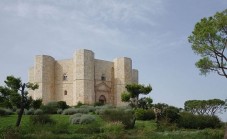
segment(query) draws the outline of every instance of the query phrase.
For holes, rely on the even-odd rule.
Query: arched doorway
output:
[[[99,102],[102,104],[105,104],[106,102],[106,97],[103,95],[102,94],[99,98]]]

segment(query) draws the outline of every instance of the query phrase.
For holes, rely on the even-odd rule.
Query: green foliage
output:
[[[11,109],[1,108],[0,109],[0,116],[4,116],[13,114],[13,111]]]
[[[35,109],[39,109],[41,107],[42,103],[42,99],[35,99],[37,100],[33,100],[31,106]]]
[[[194,114],[198,114],[203,115],[207,114],[208,115],[212,115],[212,116],[218,113],[220,113],[226,109],[227,107],[226,103],[225,102],[225,101],[218,99],[212,99],[208,100],[189,100],[184,103],[184,106],[185,110]]]
[[[94,106],[100,106],[105,105],[101,102],[96,102],[95,101]]]
[[[11,126],[4,128],[2,132],[4,134],[0,135],[0,138],[7,139],[20,139],[21,138],[21,134],[18,128],[17,128]]]
[[[58,103],[56,102],[49,102],[48,104],[44,105],[41,106],[41,108],[45,114],[56,114],[58,109]]]
[[[151,90],[152,92],[152,87],[150,85],[146,86],[139,84],[127,84],[125,87],[130,94],[131,98],[139,98],[137,97],[141,94],[146,95],[150,93]]]
[[[57,114],[62,114],[63,110],[62,109],[58,109],[57,112]]]
[[[39,115],[43,114],[43,110],[39,109],[37,109],[34,111],[34,115]]]
[[[77,110],[74,108],[70,108],[63,110],[62,114],[65,115],[72,115],[77,113]]]
[[[227,27],[227,9],[222,12],[217,12],[214,16],[206,18],[201,19],[201,21],[197,23],[196,24],[192,33],[193,34],[188,37],[188,41],[192,44],[192,48],[194,52],[202,57],[196,64],[196,67],[200,69],[201,74],[205,75],[210,72],[213,71],[217,72],[218,74],[222,76],[227,77],[226,71],[227,69],[227,59],[225,49],[226,49],[226,45],[227,37],[226,39],[227,33],[226,29]]]
[[[79,107],[83,105],[83,103],[79,101],[75,107]]]
[[[26,110],[24,111],[25,115],[34,115],[34,111],[36,111],[32,108],[28,110]]]
[[[124,102],[131,102],[128,104],[132,107],[138,107],[138,102],[140,93],[141,94],[146,95],[150,93],[152,91],[152,87],[150,85],[146,86],[144,85],[138,84],[132,83],[134,84],[128,84],[124,87],[126,88],[128,92],[123,92],[121,95],[121,100]]]
[[[83,114],[80,118],[80,124],[88,124],[94,122],[96,120],[94,115],[87,114]]]
[[[40,125],[47,124],[54,124],[55,123],[54,120],[51,119],[49,115],[33,115],[31,116],[30,117],[30,122],[35,125],[36,124],[42,124]]]
[[[135,116],[137,120],[152,120],[153,119],[154,120],[155,119],[155,115],[154,111],[149,109],[150,110],[147,110],[139,108],[140,109],[136,109],[135,112]]]
[[[69,108],[69,107],[65,101],[59,101],[58,100],[57,105],[58,108],[63,110]]]
[[[123,124],[120,122],[110,122],[106,124],[102,127],[103,132],[106,133],[110,133],[119,134],[119,133],[124,131],[124,124]]]
[[[95,112],[95,108],[96,107],[87,105],[83,105],[79,107],[87,110],[83,110],[86,112],[86,111],[91,112]]]
[[[62,113],[64,115],[71,115],[77,113],[81,113],[85,114],[89,113],[89,109],[85,108],[67,108],[69,109],[65,109]]]
[[[201,115],[195,115],[191,113],[183,112],[184,113],[180,113],[180,117],[177,123],[178,126],[182,128],[196,129],[213,128],[219,128],[221,126],[221,122],[219,118],[217,116]]]
[[[125,102],[129,102],[129,101],[131,97],[130,93],[126,92],[123,92],[121,95],[121,101]]]
[[[101,115],[102,118],[107,121],[115,122],[119,121],[123,123],[126,129],[130,129],[134,128],[135,123],[135,119],[136,119],[133,112],[131,111],[126,110],[122,109],[118,109],[116,108],[114,109],[105,109]]]
[[[159,121],[163,121],[165,123],[172,123],[177,122],[177,121],[180,117],[179,113],[180,109],[176,107],[172,106],[167,105],[169,104],[161,103],[156,103],[158,104],[154,104],[154,107],[159,109],[160,111],[160,113],[158,115],[158,119]]]
[[[149,97],[143,97],[142,99],[141,97],[138,101],[138,107],[144,109],[151,109],[153,105],[152,104],[153,100]]]
[[[30,98],[26,95],[28,94],[26,90],[25,90],[26,88],[34,90],[38,88],[38,86],[37,84],[29,83],[22,83],[21,79],[20,78],[16,78],[13,76],[7,76],[5,81],[6,87],[4,87],[0,86],[0,93],[3,94],[3,98],[2,96],[0,99],[3,99],[4,105],[7,101],[8,105],[10,101],[11,105],[11,106],[15,106],[20,107],[20,111],[18,115],[18,118],[16,122],[16,126],[19,126],[20,124],[24,109],[27,108],[29,108],[30,104],[32,101],[31,96]],[[20,93],[20,94],[18,93],[19,91]]]

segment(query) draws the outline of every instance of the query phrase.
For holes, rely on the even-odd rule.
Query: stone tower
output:
[[[40,56],[36,56],[35,60],[34,73],[34,77],[33,75],[34,82],[38,83],[39,84],[39,88],[37,89],[33,95],[34,99],[42,98],[43,99],[43,103],[48,103],[46,102],[52,101],[54,100],[53,96],[54,92],[54,70],[55,60],[53,57],[44,55],[38,55]]]
[[[74,55],[74,68],[73,73],[74,71],[73,78],[73,103],[74,105],[78,103],[79,101],[82,103],[88,104],[92,104],[95,102],[94,85],[94,54],[92,51],[84,49],[80,49],[82,50],[78,50]]]
[[[123,58],[118,58],[114,59],[114,71],[115,79],[114,83],[115,95],[115,105],[118,106],[123,106],[127,104],[123,102],[121,100],[121,93],[125,91],[125,85],[128,84],[132,83],[132,60],[130,58],[122,57]]]

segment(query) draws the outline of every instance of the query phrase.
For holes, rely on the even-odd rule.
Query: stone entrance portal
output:
[[[103,95],[102,94],[99,98],[99,102],[103,104],[107,103],[106,102],[106,97]]]

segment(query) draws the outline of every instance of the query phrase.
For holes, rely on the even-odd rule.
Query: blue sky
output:
[[[227,0],[199,0],[145,0],[141,1],[135,0],[67,0],[39,0],[35,1],[29,0],[0,0],[0,7],[0,86],[3,82],[7,75],[13,75],[27,81],[28,68],[32,66],[34,61],[34,56],[42,54],[50,55],[57,59],[66,59],[71,58],[75,50],[82,48],[93,50],[97,59],[111,60],[117,57],[126,56],[132,58],[133,62],[133,67],[139,69],[139,79],[141,84],[151,84],[154,90],[149,94],[155,103],[161,102],[179,107],[183,107],[185,101],[191,99],[211,99],[216,98],[223,99],[227,99],[227,79],[212,73],[206,76],[199,75],[199,71],[194,64],[200,57],[193,53],[187,39],[193,30],[195,23],[204,17],[213,16],[216,12],[225,10],[227,6]],[[227,122],[227,113],[221,117]]]

